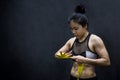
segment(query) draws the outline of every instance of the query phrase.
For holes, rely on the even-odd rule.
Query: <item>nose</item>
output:
[[[76,35],[76,31],[74,30],[72,30],[72,32],[75,36]]]
[[[72,33],[75,34],[77,32],[74,30],[72,30]]]

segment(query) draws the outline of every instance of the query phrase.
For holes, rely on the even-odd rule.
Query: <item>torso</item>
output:
[[[96,75],[95,70],[93,65],[88,64],[84,64],[84,67],[80,76],[80,78],[89,78],[97,76]],[[79,76],[78,73],[78,66],[79,64],[78,63],[74,61],[73,64],[71,71],[71,75],[77,78]],[[89,51],[92,51],[93,55],[95,54],[96,55],[94,52],[93,42],[91,40],[92,36],[92,34],[89,38],[87,45],[88,44]],[[71,42],[72,44],[71,47],[76,39],[74,37],[72,42]],[[78,55],[79,55],[79,54],[78,53]],[[94,56],[93,57],[94,59]]]
[[[94,66],[93,65],[85,64],[84,63],[84,67],[82,72],[80,76],[80,78],[91,78],[96,76],[95,69],[94,71]],[[79,76],[78,71],[78,63],[76,62],[74,62],[71,70],[71,75],[77,78]]]

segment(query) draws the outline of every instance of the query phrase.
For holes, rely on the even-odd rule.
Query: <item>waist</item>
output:
[[[98,80],[97,76],[89,78],[81,78],[78,79],[80,80]],[[76,80],[79,78],[74,77],[75,76],[70,75],[70,80]]]
[[[78,73],[78,64],[75,62],[72,67],[71,71],[71,75],[75,77],[81,76],[80,77],[82,78],[86,78],[95,77],[96,75],[94,67],[95,66],[84,64],[84,66],[82,70],[80,76]]]

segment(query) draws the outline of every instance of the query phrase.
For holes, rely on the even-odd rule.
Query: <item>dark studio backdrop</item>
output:
[[[118,0],[1,0],[0,3],[0,37],[1,35],[0,44],[1,49],[0,52],[0,66],[1,80],[67,80],[69,77],[70,70],[72,65],[72,61],[70,60],[58,60],[54,58],[54,55],[57,50],[64,45],[64,44],[69,38],[73,36],[70,31],[69,26],[67,23],[68,16],[72,14],[73,13],[73,9],[76,5],[80,3],[85,4],[85,5],[87,9],[87,13],[89,20],[89,31],[98,35],[103,39],[109,53],[111,61],[111,66],[109,67],[96,67],[97,71],[96,70],[98,77],[102,80],[120,80],[120,63],[119,65],[120,57],[120,31],[119,33],[120,27],[120,1]]]

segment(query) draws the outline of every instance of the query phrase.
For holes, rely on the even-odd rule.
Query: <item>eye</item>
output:
[[[78,30],[78,27],[71,27],[73,28],[69,28],[72,30]]]
[[[78,28],[73,29],[76,30],[78,30]]]
[[[78,30],[78,27],[75,27],[72,29],[77,30]]]

